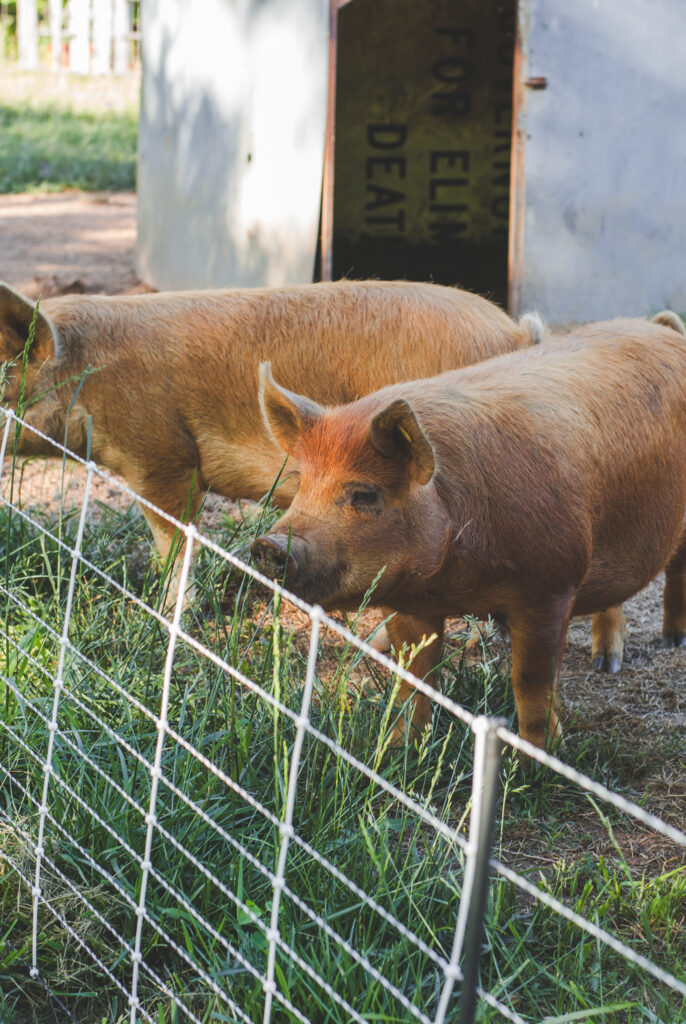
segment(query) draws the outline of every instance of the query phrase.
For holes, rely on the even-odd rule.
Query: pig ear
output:
[[[14,359],[22,355],[29,333],[30,327],[35,311],[35,304],[5,283],[0,282],[0,361]],[[39,309],[36,320],[34,340],[29,353],[29,359],[42,361],[55,357],[55,335],[49,320]]]
[[[422,430],[408,402],[404,399],[397,399],[376,415],[370,424],[370,440],[373,447],[384,457],[403,460],[408,464],[411,477],[421,484],[427,484],[432,477],[435,467],[434,451],[428,439]]]
[[[294,455],[301,435],[318,421],[324,411],[321,406],[300,395],[295,394],[276,384],[271,375],[271,363],[265,362],[259,366],[260,391],[259,395],[264,421],[278,444],[290,455]]]

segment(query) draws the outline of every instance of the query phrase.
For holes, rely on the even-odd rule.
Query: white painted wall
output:
[[[140,277],[158,288],[278,285],[311,280],[316,249],[325,133],[328,25],[328,0],[149,0],[142,3],[143,71],[138,190],[139,218],[138,259]]]
[[[525,27],[522,77],[546,76],[548,84],[544,91],[526,90],[526,109],[521,124],[525,129],[525,204],[522,245],[522,310],[537,308],[552,322],[577,321],[623,315],[645,315],[664,307],[686,312],[686,58],[686,1],[680,0],[521,0]]]

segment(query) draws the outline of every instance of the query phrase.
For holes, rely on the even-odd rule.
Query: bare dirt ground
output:
[[[91,193],[69,190],[58,193],[26,193],[0,196],[0,279],[32,299],[71,293],[91,293],[114,294],[148,291],[148,287],[140,282],[135,272],[136,198],[132,193]],[[57,501],[61,484],[61,468],[57,464],[28,463],[22,483],[22,499],[29,503],[42,501],[50,505]],[[101,480],[94,481],[94,496],[104,501],[112,501],[110,490]]]
[[[681,828],[686,822],[686,650],[665,650],[660,645],[662,580],[658,580],[626,604],[629,626],[625,665],[619,675],[611,676],[590,671],[590,622],[575,620],[570,630],[561,678],[563,721],[567,733],[573,740],[589,736],[598,750],[599,777],[610,784],[619,778],[647,808]],[[93,195],[67,191],[61,194],[0,196],[0,277],[33,298],[75,291],[114,293],[146,290],[135,276],[135,195]],[[628,859],[640,870],[675,867],[676,848],[653,835],[628,829],[621,844]],[[62,466],[35,461],[28,465],[21,486],[23,501],[58,507]],[[576,841],[585,849],[607,845],[607,835],[596,835],[598,820],[589,808],[588,828],[574,822]],[[224,510],[236,511],[236,506],[213,497],[208,503],[200,527],[212,531]],[[109,504],[122,500],[116,489],[98,480],[93,497]],[[295,612],[291,622],[306,643],[308,623]],[[524,831],[517,857],[533,850],[530,831]],[[363,623],[368,631],[374,625],[375,617],[367,614]],[[68,485],[77,496],[78,472]],[[511,835],[512,854],[518,841]],[[611,767],[605,772],[602,767],[604,758]]]
[[[136,196],[129,193],[89,193],[71,190],[59,193],[26,193],[0,196],[0,278],[32,299],[76,292],[92,292],[110,294],[147,290],[138,279],[135,272]]]
[[[60,192],[0,195],[0,278],[32,298],[72,292],[100,292],[110,295],[144,289],[135,274],[136,196],[131,193],[96,193],[68,190]],[[77,113],[96,110],[106,113],[120,113],[137,107],[141,78],[135,73],[117,77],[21,72],[4,66],[0,68],[0,91],[3,101],[10,104],[39,103],[48,96],[56,109],[64,108]]]

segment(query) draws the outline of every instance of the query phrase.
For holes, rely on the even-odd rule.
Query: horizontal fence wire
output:
[[[423,1021],[428,1019],[409,1003],[403,993],[390,983],[362,956],[322,918],[318,915],[287,886],[284,881],[253,857],[248,850],[224,832],[223,838],[236,847],[241,855],[267,877],[274,887],[284,892],[323,930],[344,950],[360,963],[369,975],[373,977],[398,999],[413,1016]],[[167,829],[155,822],[156,826],[164,838],[192,863],[195,868],[213,881],[224,896],[231,901],[258,927],[264,931],[266,937],[270,938],[270,931],[254,913],[249,906],[237,898],[235,894],[209,873],[193,854],[179,843]],[[338,872],[333,865],[327,865],[360,897],[366,902],[381,916],[394,925],[401,935],[409,939],[440,967],[449,971],[450,967],[448,961],[438,955],[402,924],[390,915],[370,897]],[[276,943],[297,963],[307,971],[311,970],[277,934],[271,936]],[[112,786],[119,795],[129,803],[145,818],[145,809],[140,806],[113,780],[108,779]],[[82,756],[92,770],[99,774],[103,774],[101,769],[71,741],[68,736],[64,736],[65,741],[77,755]],[[116,883],[114,879],[92,862],[94,868],[100,872],[117,890],[118,894],[128,901],[135,910],[135,904]],[[362,1020],[353,1008],[340,999],[334,991],[330,990],[328,994],[336,1001],[342,1004],[355,1020]],[[11,729],[0,722],[0,726],[7,730],[18,745],[24,747],[29,755],[36,756]],[[0,764],[0,769],[10,781],[23,791],[24,796],[32,800],[30,794],[13,779],[6,767]],[[172,893],[175,897],[193,916],[198,917],[194,908],[178,893]],[[96,822],[110,833],[114,841],[118,840],[116,833],[111,832],[106,824],[94,814]],[[220,936],[216,936],[237,959],[241,960],[240,954],[223,942]],[[181,797],[185,796],[160,775],[160,781],[165,782]],[[194,808],[196,813],[212,824],[200,808]],[[48,814],[48,819],[64,833],[58,822]],[[121,936],[116,935],[117,939],[135,956]],[[35,709],[31,707],[43,720],[48,725],[48,719]],[[81,847],[81,852],[88,857],[88,851]],[[212,928],[207,922],[200,919],[207,928]],[[134,851],[127,847],[127,852],[134,856]],[[80,800],[79,796],[72,791],[71,795]],[[149,864],[146,870],[155,872]],[[243,964],[250,971],[250,964]],[[144,862],[140,861],[141,868],[144,869]],[[147,766],[151,771],[153,766],[148,764]],[[163,880],[158,877],[158,881],[164,884]],[[36,808],[40,811],[36,800]],[[460,977],[459,970],[456,976]]]
[[[686,848],[686,832],[671,825],[633,802],[618,794],[566,764],[558,758],[514,734],[501,726],[498,731],[499,737],[507,744],[577,785],[582,789],[606,802],[680,846]]]
[[[344,875],[329,861],[293,831],[292,838],[340,882],[359,898],[439,966],[446,968],[448,961],[439,955],[390,914],[367,893]],[[275,876],[240,843],[208,817],[203,810],[160,772],[160,782],[167,787],[226,842],[274,884]],[[83,758],[91,770],[106,779],[118,795],[144,817],[145,811],[116,781],[112,779],[66,734],[62,738],[76,756]],[[75,694],[65,695],[98,724],[113,740],[121,745],[131,757],[135,758],[150,772],[154,766],[97,717]],[[284,883],[283,890],[314,921],[355,958],[358,954]],[[259,927],[268,930],[251,909],[215,878],[218,889]],[[203,873],[212,878],[200,862],[162,826],[155,822],[162,836]],[[19,694],[22,704],[48,725],[48,718],[26,698]],[[29,656],[29,660],[39,673],[46,674],[44,668]],[[280,824],[265,808],[259,808],[276,826]],[[13,682],[0,673],[0,679],[15,690]],[[0,722],[21,746],[24,742]],[[376,973],[367,962],[360,958],[369,973]],[[0,763],[0,769],[10,774]],[[7,637],[0,629],[0,636]],[[25,790],[24,795],[31,799]]]
[[[271,1023],[275,1011],[306,1024],[323,1019],[321,1007],[363,1024],[375,1013],[358,981],[347,984],[340,969],[329,974],[311,955],[312,935],[364,977],[396,1005],[396,1012],[426,1024],[447,1019],[460,1002],[461,961],[470,892],[464,862],[475,855],[490,865],[492,887],[506,882],[679,995],[686,996],[686,983],[572,908],[462,834],[469,807],[479,797],[483,769],[474,769],[471,794],[459,813],[446,819],[430,799],[383,775],[381,753],[368,762],[316,722],[322,630],[427,696],[462,730],[480,729],[479,718],[355,635],[347,626],[309,605],[200,532],[149,503],[117,479],[20,420],[21,426],[82,466],[86,474],[75,533],[51,529],[36,513],[3,496],[0,503],[23,527],[70,563],[61,624],[42,615],[37,602],[6,579],[0,586],[6,605],[0,636],[8,661],[0,666],[7,701],[15,700],[18,718],[0,717],[6,760],[0,760],[6,803],[0,810],[0,858],[32,901],[31,965],[26,977],[52,992],[49,957],[42,934],[44,911],[86,955],[127,1005],[130,1022],[157,1020],[162,997],[189,1021],[201,1022],[208,999],[214,998],[226,1020]],[[249,674],[240,655],[234,660],[195,637],[186,617],[187,586],[196,549],[271,592],[276,621],[281,600],[309,617],[310,635],[299,707],[293,709],[280,686]],[[338,863],[339,849],[312,841],[298,816],[301,791],[318,763],[334,765],[329,785],[365,785],[370,793],[355,826],[368,834],[367,850],[373,864],[375,824],[390,808],[413,826],[429,861],[436,856],[440,901],[453,906],[451,939],[438,944],[416,898],[378,883],[387,866],[379,864],[361,880]],[[92,480],[96,477],[174,526],[185,541],[174,604],[151,603],[104,569],[85,547]],[[241,771],[229,771],[225,748],[208,745],[203,735],[186,736],[171,694],[177,692],[179,663],[190,660],[230,681],[241,707],[249,696],[273,719],[274,788],[268,793],[255,789],[248,756]],[[115,656],[99,657],[92,636],[82,635],[80,599],[84,572],[159,632],[159,651],[165,651],[158,692],[136,693]],[[509,731],[499,723],[490,723],[500,741],[684,849],[686,833]],[[347,920],[362,910],[422,959],[423,981],[387,976],[387,963]],[[101,940],[89,942],[59,908],[58,885],[114,943],[108,960]],[[303,895],[302,880],[316,870],[342,905],[332,916]],[[505,989],[497,995],[479,985],[475,992],[501,1019],[528,1024]],[[220,812],[228,805],[263,833],[256,846],[224,823]],[[299,972],[317,999],[311,1008],[290,999],[293,972]],[[106,743],[107,758],[70,724],[78,711],[81,728]],[[192,847],[195,832],[212,836],[212,859]],[[90,874],[110,897],[99,903],[84,881]],[[185,774],[200,781],[210,798],[184,789]],[[8,412],[0,455],[6,456],[15,415]],[[23,853],[12,857],[1,836],[13,835]],[[13,626],[13,614],[32,625],[27,638]],[[47,644],[56,655],[54,671],[42,662]],[[86,778],[99,798],[87,799],[79,781]],[[234,866],[233,881],[223,878],[222,859]],[[136,795],[126,786],[133,773],[141,781]],[[109,721],[97,695],[118,712]],[[120,824],[124,809],[133,816],[124,833]],[[33,793],[32,772],[42,779],[39,794]],[[250,886],[263,893],[261,907],[250,895]],[[107,853],[88,842],[97,832]],[[242,924],[226,932],[227,915]],[[174,834],[175,819],[183,820],[184,834]],[[274,659],[283,657],[274,632]],[[168,971],[170,958],[180,965],[177,973]],[[82,867],[73,874],[74,856]]]

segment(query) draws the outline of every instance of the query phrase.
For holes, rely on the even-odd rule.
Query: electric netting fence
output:
[[[686,834],[519,738],[498,719],[470,713],[358,639],[347,627],[296,598],[187,524],[176,523],[182,540],[175,600],[150,602],[129,579],[115,540],[105,550],[89,543],[92,480],[99,476],[131,500],[137,496],[87,461],[81,494],[76,510],[56,521],[18,503],[7,459],[2,504],[0,779],[0,887],[16,894],[3,902],[2,931],[17,948],[14,983],[36,1003],[43,989],[57,1020],[75,1017],[88,998],[113,1020],[264,1021],[498,1021],[529,1022],[543,1019],[527,1002],[523,971],[534,954],[522,947],[520,969],[501,970],[488,907],[508,895],[514,909],[535,906],[551,930],[567,929],[568,948],[593,946],[599,959],[656,985],[664,1005],[685,1006],[686,982],[664,966],[638,929],[620,938],[552,893],[540,879],[492,856],[493,822],[501,816],[502,753],[512,747],[592,798],[684,849]],[[400,755],[390,740],[393,703],[372,705],[357,734],[348,734],[347,713],[356,700],[322,681],[332,673],[321,633],[338,641],[355,665],[379,666],[430,695],[446,724],[443,741],[430,750],[410,743]],[[272,603],[255,603],[252,619],[229,613],[213,644],[199,628],[192,583],[198,562],[210,557],[236,580],[236,608],[256,586]],[[309,617],[309,638],[297,651],[279,619],[287,604]],[[538,982],[563,988],[565,979],[539,963]],[[15,418],[8,414],[1,455],[10,456]],[[21,937],[6,917],[12,908],[30,924]],[[444,754],[457,735],[467,768]]]

